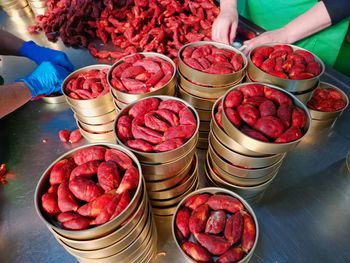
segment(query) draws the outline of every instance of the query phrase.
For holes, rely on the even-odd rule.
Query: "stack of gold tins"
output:
[[[198,139],[199,118],[197,113],[193,107],[187,103],[175,97],[165,96],[154,96],[142,99],[137,102],[132,103],[123,109],[118,115],[115,122],[115,131],[118,143],[122,145],[134,153],[140,162],[144,178],[145,178],[147,191],[154,215],[161,216],[171,216],[175,212],[177,204],[189,193],[193,191],[199,187],[198,170],[198,157],[196,153],[196,146]],[[120,117],[127,115],[131,108],[138,103],[155,97],[161,101],[166,101],[170,100],[180,102],[186,105],[192,112],[196,119],[197,126],[195,131],[191,137],[182,145],[172,150],[161,152],[144,152],[130,148],[123,142],[118,134],[117,122]]]
[[[197,147],[201,149],[208,149],[208,137],[210,129],[211,113],[214,102],[220,97],[231,87],[241,82],[245,75],[245,70],[247,66],[247,59],[241,52],[231,46],[215,42],[207,41],[202,41],[198,42],[193,42],[183,46],[179,51],[178,80],[178,96],[192,105],[197,111],[200,119],[199,136]],[[211,45],[221,49],[225,49],[239,54],[242,56],[244,64],[241,70],[228,74],[212,74],[200,71],[189,66],[183,61],[183,51],[188,47],[198,47],[204,45]]]
[[[47,0],[28,0],[29,5],[36,16],[40,15],[44,15],[47,9]]]
[[[347,107],[349,103],[349,100],[347,96],[342,90],[335,86],[331,84],[323,82],[320,82],[318,89],[316,89],[311,100],[307,104],[312,119],[311,124],[310,132],[314,133],[320,131],[326,131],[331,129],[334,125],[336,121]],[[329,96],[335,98],[334,100],[329,99],[325,97],[323,104],[323,108],[328,107],[327,111],[322,111],[320,108],[319,110],[312,106],[313,102],[317,102],[316,94],[319,93],[318,97],[325,96],[318,91],[322,89],[323,90],[335,92],[336,94]],[[341,106],[337,109],[331,109],[334,105],[334,103],[339,103],[339,99],[343,101]]]
[[[77,70],[70,74],[64,81],[62,85],[62,91],[66,99],[74,114],[78,126],[83,137],[90,142],[115,142],[116,139],[113,130],[113,123],[117,114],[113,103],[113,99],[109,91],[103,95],[90,99],[76,99],[69,96],[66,85],[72,80],[78,77],[82,73],[86,73],[95,70],[108,70],[110,66],[101,64],[99,65],[92,65]],[[107,71],[105,79],[100,79],[102,84],[105,82],[104,86],[109,87],[107,83]],[[84,84],[82,88],[84,90]]]
[[[137,262],[151,262],[157,251],[157,232],[146,191],[141,169],[139,162],[134,154],[120,146],[106,143],[94,144],[95,145],[102,146],[119,150],[128,155],[136,165],[140,175],[137,189],[134,192],[127,207],[115,218],[101,225],[83,230],[69,230],[61,228],[57,222],[46,215],[42,208],[41,201],[41,197],[45,192],[48,187],[49,183],[50,172],[54,164],[60,160],[72,156],[75,152],[93,145],[89,144],[70,151],[58,158],[43,174],[36,188],[35,195],[35,206],[38,214],[54,237],[63,247],[66,251],[76,258],[79,262],[90,263]]]
[[[164,95],[175,96],[175,90],[176,82],[175,84],[176,67],[173,61],[168,57],[162,54],[157,53],[153,52],[141,52],[139,53],[133,54],[125,57],[113,64],[108,74],[108,81],[116,110],[119,112],[129,104],[143,98],[151,96],[160,95]],[[112,73],[115,68],[116,67],[124,62],[125,58],[129,58],[136,55],[140,54],[148,58],[156,57],[157,59],[161,59],[167,61],[171,65],[173,69],[173,73],[169,81],[160,88],[152,90],[152,87],[150,92],[142,93],[130,93],[124,92],[113,87],[112,80],[113,76]]]
[[[302,102],[306,104],[311,97],[314,90],[319,86],[319,82],[320,78],[324,72],[325,68],[324,64],[320,58],[313,54],[309,51],[313,56],[315,61],[319,64],[321,68],[321,72],[317,76],[310,78],[297,80],[280,78],[281,77],[274,76],[265,72],[256,66],[252,61],[252,54],[254,54],[254,51],[260,47],[258,46],[250,52],[248,58],[247,81],[258,82],[262,82],[272,84],[280,87],[284,89],[292,94]],[[298,50],[308,51],[301,48],[297,46],[292,45],[282,44],[283,45],[290,46],[294,51]],[[276,43],[272,44],[265,44],[262,46],[275,46]]]
[[[27,0],[2,0],[0,3],[0,5],[6,13],[10,16],[18,17],[21,16],[31,15],[33,14],[31,9],[29,5],[28,4]]]
[[[287,152],[295,147],[305,135],[309,128],[311,121],[306,106],[293,96],[289,94],[295,105],[303,109],[308,117],[307,124],[304,135],[297,140],[287,143],[278,143],[265,142],[254,139],[243,133],[231,123],[222,109],[222,101],[227,95],[217,100],[212,111],[211,129],[209,137],[209,146],[206,158],[205,169],[205,173],[208,184],[213,186],[224,187],[237,193],[250,202],[258,202],[262,197],[264,192],[272,182],[276,176]],[[248,84],[244,83],[236,86],[226,93],[227,94],[232,90]],[[287,94],[287,92],[277,87],[266,84],[265,85],[282,91]],[[219,124],[215,115],[219,114],[222,124]]]

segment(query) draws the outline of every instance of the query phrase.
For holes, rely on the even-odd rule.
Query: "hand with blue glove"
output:
[[[40,64],[31,74],[21,79],[17,80],[17,82],[24,82],[27,86],[31,92],[33,98],[34,98],[40,95],[48,95],[55,92],[61,92],[61,86],[64,79],[69,75],[69,71],[64,67],[57,65],[47,61]]]
[[[40,64],[44,61],[49,61],[64,68],[69,71],[73,71],[74,67],[64,52],[44,47],[37,45],[35,42],[31,41],[26,41],[28,42],[24,42],[19,51],[21,55],[26,57],[34,61],[39,65]]]

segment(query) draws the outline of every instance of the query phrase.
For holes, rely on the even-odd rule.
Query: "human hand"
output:
[[[283,28],[265,32],[254,38],[243,42],[243,46],[246,47],[241,51],[247,56],[249,52],[257,46],[275,42],[280,43],[291,44],[288,42],[288,38],[286,30]]]
[[[16,81],[23,82],[27,85],[30,90],[32,94],[32,99],[40,95],[48,95],[55,92],[61,92],[61,87],[63,80],[67,77],[69,73],[66,68],[59,66],[47,61],[40,64],[32,73],[25,77]]]
[[[44,47],[37,45],[35,42],[31,41],[26,41],[22,46],[20,50],[20,54],[34,61],[39,65],[40,64],[44,61],[49,61],[62,67],[69,71],[73,71],[74,67],[64,52]]]
[[[218,16],[215,20],[212,27],[212,39],[215,41],[221,42],[230,45],[233,41],[235,39],[238,22],[238,15],[237,10],[238,9],[235,8],[227,10],[222,10]]]

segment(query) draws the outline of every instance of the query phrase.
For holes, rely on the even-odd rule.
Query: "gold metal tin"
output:
[[[156,232],[151,213],[149,213],[149,217],[146,225],[139,236],[125,249],[121,251],[115,248],[115,254],[108,257],[97,258],[91,259],[93,258],[88,258],[80,257],[75,255],[78,261],[86,263],[113,263],[122,261],[123,262],[128,262],[134,258],[136,258],[140,253],[146,249],[148,244],[152,241],[152,236],[157,234]]]
[[[99,133],[99,132],[112,131],[113,131],[114,121],[114,120],[111,121],[103,124],[93,125],[87,124],[83,122],[79,122],[80,126],[85,130],[86,130]]]
[[[247,178],[236,176],[227,172],[219,167],[217,164],[210,159],[209,155],[207,155],[206,161],[206,165],[216,172],[217,176],[218,176],[223,180],[231,184],[243,186],[255,186],[263,183],[267,181],[273,177],[276,173],[278,170],[264,176],[257,178]]]
[[[61,235],[65,237],[77,240],[85,240],[97,238],[104,236],[110,233],[119,227],[134,212],[139,202],[142,192],[143,183],[143,179],[141,167],[138,160],[134,154],[127,149],[118,145],[107,143],[94,143],[78,147],[62,155],[51,164],[44,172],[39,180],[35,190],[34,199],[35,208],[40,218],[46,225],[46,226],[51,228]],[[56,225],[50,220],[48,220],[42,211],[41,206],[41,197],[45,192],[48,189],[50,173],[53,166],[59,161],[65,158],[72,156],[76,152],[82,149],[92,146],[97,146],[95,145],[104,146],[110,148],[119,150],[123,152],[129,156],[133,161],[138,169],[140,176],[138,186],[133,197],[127,207],[123,211],[122,213],[112,220],[100,226],[89,229],[77,231],[67,230],[61,228]]]
[[[209,140],[211,145],[216,152],[224,159],[231,162],[232,163],[237,166],[241,166],[252,169],[261,168],[273,165],[275,163],[284,158],[284,154],[279,154],[263,157],[258,157],[246,156],[235,152],[231,150],[226,147],[218,140],[214,134],[210,134],[209,136]]]
[[[107,247],[116,242],[122,239],[132,231],[132,230],[138,223],[143,214],[148,214],[149,208],[149,203],[145,186],[141,189],[143,193],[141,197],[135,212],[131,214],[126,223],[120,226],[121,227],[107,235],[99,238],[87,240],[76,240],[64,237],[58,233],[53,229],[49,228],[52,233],[69,247],[81,250],[94,250],[101,249]]]
[[[277,143],[265,142],[257,140],[243,133],[232,124],[228,119],[224,110],[222,112],[222,121],[225,132],[236,141],[244,147],[250,150],[264,154],[277,154],[281,153],[286,152],[293,149],[305,136],[310,127],[311,117],[309,112],[304,104],[298,100],[295,96],[284,90],[275,86],[269,84],[261,83],[255,83],[257,84],[261,84],[280,91],[284,93],[290,97],[295,105],[303,109],[307,117],[307,121],[303,136],[297,140],[291,142],[285,143]],[[227,95],[230,91],[248,84],[241,84],[234,87],[227,92],[222,100],[225,101]]]
[[[252,50],[250,52],[248,56],[248,67],[247,71],[251,80],[259,82],[269,83],[280,87],[291,92],[300,92],[308,90],[312,88],[316,85],[319,80],[320,76],[324,73],[325,66],[321,59],[313,53],[307,50],[294,45],[289,45],[295,50],[305,50],[313,54],[315,61],[321,65],[321,72],[319,75],[312,78],[301,80],[297,80],[285,79],[270,75],[259,68],[253,64],[251,60],[251,56],[254,52],[255,49],[261,46],[273,46],[279,43],[273,43],[271,44],[266,44],[258,46]]]
[[[248,263],[251,258],[254,252],[258,242],[259,236],[259,227],[257,218],[253,210],[250,205],[246,202],[246,200],[236,193],[229,190],[217,187],[206,187],[208,188],[203,188],[195,191],[190,194],[179,203],[176,209],[176,213],[173,215],[172,220],[171,226],[172,228],[172,235],[177,247],[181,252],[184,257],[189,262],[196,262],[188,256],[182,249],[176,237],[175,230],[176,219],[176,215],[181,207],[182,207],[189,198],[195,195],[200,194],[208,193],[213,194],[226,194],[232,196],[236,198],[241,202],[252,217],[254,221],[256,232],[255,238],[253,246],[249,252],[244,258],[239,261],[239,263]]]
[[[160,207],[152,206],[152,210],[154,215],[157,216],[170,216],[174,214],[176,210],[176,206],[177,208],[176,204],[175,206],[164,207]]]
[[[227,186],[218,184],[217,183],[213,181],[209,174],[207,172],[206,167],[204,167],[204,172],[207,186],[212,187],[223,187],[225,188]],[[265,192],[266,191],[262,191],[262,192],[255,195],[249,197],[245,197],[245,200],[249,203],[256,203],[260,201],[263,196]]]
[[[195,96],[188,93],[179,86],[178,92],[178,97],[186,101],[191,104],[191,105],[197,109],[206,110],[210,111],[216,100],[217,99],[204,99],[200,97]]]
[[[195,96],[202,98],[211,99],[215,99],[224,95],[227,90],[231,87],[239,83],[243,80],[244,76],[240,79],[233,83],[229,85],[219,86],[204,86],[197,84],[193,83],[187,79],[182,75],[180,71],[178,73],[178,86],[180,86],[183,90],[192,95]]]
[[[213,171],[211,167],[206,165],[205,168],[206,172],[216,184],[220,185],[233,191],[245,198],[252,198],[261,193],[265,191],[277,175],[278,171],[275,173],[271,179],[259,185],[251,186],[243,186],[232,184],[226,181],[221,178]]]
[[[141,54],[147,57],[159,57],[164,60],[170,63],[173,67],[173,74],[171,78],[163,87],[151,92],[139,94],[131,94],[123,92],[120,91],[112,87],[111,83],[112,73],[113,69],[118,65],[124,62],[124,58],[120,59],[116,63],[112,65],[108,73],[107,78],[110,88],[111,91],[118,100],[125,103],[130,103],[146,97],[158,95],[167,95],[174,94],[174,88],[176,84],[175,78],[176,72],[176,66],[174,62],[168,57],[162,54],[157,53],[153,52],[141,52],[137,54]],[[135,54],[132,54],[125,57],[129,57]]]
[[[62,95],[60,96],[47,96],[42,98],[43,101],[50,104],[53,104],[66,103],[66,100],[64,96]]]
[[[115,95],[112,94],[115,106],[119,108],[120,110],[128,106],[129,103],[124,103],[118,100],[115,96]]]
[[[220,127],[218,125],[215,118],[215,114],[217,111],[220,102],[222,98],[219,98],[214,105],[212,111],[211,130],[214,135],[218,138],[221,143],[231,150],[238,153],[249,156],[259,156],[259,157],[268,155],[264,154],[252,151],[244,147],[240,144],[237,142],[230,136]]]
[[[198,157],[194,167],[193,165],[192,168],[189,173],[187,179],[186,177],[177,185],[169,189],[164,190],[160,191],[147,191],[148,195],[151,200],[162,200],[171,199],[180,195],[187,190],[198,177]]]
[[[196,154],[193,156],[193,160],[192,160],[186,164],[186,165],[180,172],[173,176],[164,180],[158,181],[148,181],[146,182],[146,186],[147,190],[152,191],[159,191],[171,188],[172,187],[180,182],[187,176],[190,171],[192,167],[192,162],[193,162],[198,158]]]
[[[152,209],[155,216],[161,217],[172,216],[175,212],[177,207],[176,205],[174,206],[159,207],[152,205]],[[195,185],[195,189],[193,191],[199,188],[199,180],[195,180],[198,182]],[[181,197],[183,201],[183,197],[181,195]]]
[[[73,72],[67,76],[62,85],[62,91],[69,105],[74,106],[74,111],[80,115],[89,116],[97,116],[109,112],[114,108],[113,101],[111,94],[109,93],[106,94],[93,99],[85,100],[79,100],[70,98],[65,92],[65,87],[69,81],[71,79],[82,73],[95,69],[100,69],[110,68],[110,65],[104,64],[97,64],[81,68]],[[99,113],[95,115],[91,115],[83,112],[95,112],[95,111]],[[102,112],[98,112],[99,107],[100,109],[110,109]]]
[[[196,111],[198,112],[199,117],[201,121],[210,121],[211,119],[211,110],[207,110],[197,109],[196,107]]]
[[[329,83],[324,82],[320,82],[320,83],[319,87],[328,89],[329,88],[333,88],[337,90],[342,96],[343,98],[346,102],[346,106],[342,109],[337,111],[331,112],[324,112],[316,110],[309,109],[311,117],[314,121],[314,119],[320,120],[333,119],[337,118],[348,106],[349,104],[349,99],[345,92],[343,91],[339,88]]]
[[[68,246],[62,241],[58,238],[57,240],[71,255],[79,257],[91,259],[95,259],[109,257],[113,255],[117,252],[122,251],[125,249],[138,238],[139,235],[146,234],[147,228],[150,224],[150,212],[146,213],[141,216],[140,220],[130,232],[126,236],[114,243],[107,247],[101,249],[95,250],[80,250],[72,248]]]
[[[272,165],[267,167],[256,169],[251,169],[243,168],[236,166],[232,165],[232,164],[225,160],[220,156],[218,154],[211,146],[209,143],[209,145],[208,152],[210,160],[212,161],[213,165],[216,165],[223,170],[228,173],[234,175],[238,177],[247,178],[253,178],[258,179],[256,178],[264,177],[278,170],[281,165],[283,161],[283,157],[279,161]]]
[[[67,99],[67,101],[68,105],[70,106],[74,113],[78,114],[79,116],[94,117],[100,116],[110,112],[115,109],[115,107],[112,100],[112,105],[108,103],[106,104],[102,104],[99,106],[93,106],[85,108],[79,107],[77,107],[69,103]]]
[[[194,155],[196,151],[195,143],[190,150],[186,154],[182,156],[177,159],[170,162],[159,164],[151,164],[141,163],[141,167],[143,171],[144,176],[146,180],[156,181],[163,180],[170,178],[177,174],[192,161]]]
[[[130,259],[130,263],[141,263],[139,262],[147,263],[151,261],[157,252],[157,235],[152,235],[149,242],[148,243],[144,250],[133,259]]]
[[[336,122],[337,118],[334,118],[330,119],[320,120],[312,119],[311,124],[310,131],[323,130],[325,128],[331,128],[334,124]]]
[[[210,131],[210,121],[201,121],[203,120],[200,121],[199,132],[203,131],[208,132]]]
[[[90,142],[108,142],[115,143],[116,141],[116,139],[115,134],[113,130],[109,131],[107,131],[104,133],[92,133],[88,131],[85,130],[81,125],[79,121],[77,121],[77,125],[83,137]]]
[[[320,81],[318,81],[316,85],[312,88],[306,91],[300,92],[289,92],[292,94],[304,104],[306,105],[306,103],[310,100],[315,89],[319,87],[319,85]]]
[[[210,41],[200,41],[196,42],[192,42],[182,46],[179,51],[178,55],[179,61],[178,68],[182,75],[194,82],[204,85],[228,85],[236,82],[240,79],[245,75],[245,70],[247,66],[247,59],[245,55],[240,51],[232,46],[216,42]],[[204,45],[205,44],[209,44],[221,49],[224,48],[232,51],[241,55],[244,61],[244,65],[242,69],[236,72],[231,73],[227,74],[211,74],[200,71],[192,68],[185,64],[182,58],[182,52],[187,46],[191,46],[195,47]]]
[[[151,199],[150,202],[152,206],[164,207],[172,206],[177,204],[187,195],[193,191],[197,189],[199,183],[199,179],[197,177],[192,183],[187,190],[180,195],[176,197],[170,199],[162,200]]]
[[[196,119],[196,130],[190,139],[181,146],[173,150],[165,152],[158,152],[160,153],[152,152],[153,153],[146,152],[142,152],[134,150],[123,144],[121,140],[118,137],[116,127],[117,122],[119,117],[125,115],[129,110],[136,102],[134,102],[130,104],[119,113],[115,121],[114,132],[117,138],[118,143],[131,151],[136,155],[140,162],[144,163],[157,164],[169,162],[173,160],[177,159],[185,154],[196,144],[198,136],[199,122],[199,117],[197,111],[189,104],[187,102],[175,97],[165,96],[151,96],[157,98],[161,100],[175,100],[179,101],[183,103],[190,109],[191,109]],[[148,98],[143,98],[137,102],[142,100]]]
[[[113,110],[105,114],[98,116],[92,117],[88,117],[83,115],[79,115],[75,113],[74,116],[77,119],[81,122],[92,125],[98,125],[109,122],[114,121],[117,115],[117,113],[115,109],[113,109]],[[112,128],[113,130],[113,127]]]

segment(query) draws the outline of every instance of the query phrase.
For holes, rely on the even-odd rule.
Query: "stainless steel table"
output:
[[[350,148],[350,110],[347,109],[330,132],[309,135],[292,151],[287,156],[278,175],[259,204],[252,204],[260,225],[260,236],[257,248],[251,262],[255,263],[266,262],[350,262],[350,175],[346,168],[345,157]],[[73,129],[76,125],[71,111],[66,104],[49,105],[41,101],[28,102],[27,104],[15,112],[0,120],[0,163],[6,163],[12,174],[7,186],[0,186],[0,263],[77,262],[56,241],[35,212],[33,198],[35,187],[42,173],[52,161],[71,148],[86,143],[85,141],[73,146],[61,143],[58,138],[58,131],[63,128]],[[67,48],[60,42],[54,44],[46,41],[44,35],[30,36],[25,30],[28,20],[11,20],[0,10],[0,26],[26,39],[33,39],[39,43],[65,51],[73,62],[76,68],[96,63],[86,50]],[[185,260],[177,250],[171,236],[169,222],[160,222],[159,227],[160,239],[159,253],[155,261],[160,262],[184,262]],[[30,72],[34,67],[33,63],[23,58],[7,57],[0,57],[0,73],[8,83]],[[350,79],[333,70],[328,69],[322,79],[341,87],[350,97]],[[204,160],[204,151],[199,151],[200,159]],[[204,175],[201,168],[200,177]]]

